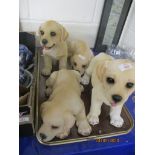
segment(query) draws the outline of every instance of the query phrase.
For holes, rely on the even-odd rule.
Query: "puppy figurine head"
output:
[[[88,66],[89,62],[89,59],[85,57],[84,56],[79,54],[75,54],[75,55],[71,57],[71,64],[73,69],[77,71],[81,74],[81,77],[83,75],[85,71]]]
[[[40,41],[41,45],[46,49],[50,49],[56,45],[57,44],[66,40],[68,36],[68,33],[64,27],[58,23],[54,21],[50,20],[51,21],[48,21],[44,23],[39,27],[39,31]]]
[[[135,79],[134,75],[135,69],[134,63],[126,59],[118,59],[116,60],[110,60],[106,61],[101,64],[98,65],[96,71],[97,76],[101,83],[105,91],[104,94],[107,100],[109,105],[114,106],[121,104],[124,104],[125,102],[132,93],[134,90]]]
[[[62,114],[59,110],[54,108],[53,110],[50,106],[51,102],[50,104],[47,100],[47,102],[44,102],[41,107],[41,115],[43,123],[40,128],[37,134],[37,135],[42,141],[47,142],[51,140],[55,137],[57,136],[64,131],[64,127],[65,123],[64,122],[64,118]]]

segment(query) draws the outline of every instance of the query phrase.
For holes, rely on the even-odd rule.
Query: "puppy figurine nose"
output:
[[[46,39],[43,39],[42,42],[45,46],[48,42]]]
[[[123,98],[119,95],[115,95],[117,94],[113,95],[112,94],[112,99],[113,99],[115,103],[116,101],[116,103],[121,101],[122,99]]]
[[[46,139],[47,137],[45,134],[41,133],[40,132],[40,136],[42,140]]]

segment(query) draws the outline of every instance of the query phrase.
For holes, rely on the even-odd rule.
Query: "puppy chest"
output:
[[[57,60],[58,58],[57,54],[57,50],[56,49],[53,49],[49,50],[44,50],[43,53],[52,57],[52,58]]]

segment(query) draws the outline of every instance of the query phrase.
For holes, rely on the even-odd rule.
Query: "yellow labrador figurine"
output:
[[[91,78],[91,82],[93,87],[92,90],[91,104],[90,111],[87,117],[90,124],[94,125],[99,123],[99,116],[101,112],[101,107],[103,103],[104,103],[109,106],[110,106],[110,122],[113,126],[118,127],[118,128],[123,126],[124,121],[120,114],[121,114],[121,111],[124,104],[127,100],[129,96],[133,93],[134,89],[134,74],[135,68],[134,63],[129,60],[125,59],[114,59],[110,56],[103,53],[100,54],[93,58],[85,74],[82,79],[82,83],[84,84],[88,84],[89,82],[90,76]]]
[[[81,40],[72,40],[67,42],[68,46],[68,52],[70,56],[70,62],[73,69],[77,71],[82,75],[80,76],[84,75],[84,73],[88,66],[91,60],[94,56],[93,53],[85,41]]]
[[[81,135],[86,136],[90,134],[91,132],[91,128],[88,122],[86,117],[84,104],[81,98],[80,99],[81,91],[83,90],[80,84],[80,75],[77,71],[73,70],[69,70],[64,69],[57,71],[53,72],[49,78],[47,79],[46,84],[48,86],[48,90],[51,88],[51,92],[48,91],[48,92],[50,96],[48,100],[41,105],[41,115],[43,122],[37,134],[37,135],[42,141],[46,142],[51,140],[55,137],[62,139],[69,135],[71,129],[75,123],[75,121],[78,128],[78,131]]]
[[[47,76],[51,74],[52,68],[52,59],[58,60],[59,62],[59,69],[61,69],[66,68],[67,64],[68,51],[67,48],[66,40],[68,37],[68,33],[64,27],[58,23],[52,20],[48,21],[47,21],[40,26],[39,29],[40,42],[43,48],[44,60],[44,66],[42,72],[43,75]]]

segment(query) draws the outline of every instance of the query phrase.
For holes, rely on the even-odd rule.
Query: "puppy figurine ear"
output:
[[[96,67],[96,74],[98,78],[101,82],[103,81],[103,77],[107,67],[107,62],[104,62],[100,64]]]
[[[46,102],[48,101],[44,102],[43,102],[40,107],[41,117],[43,117],[47,111],[48,109],[49,104],[50,106],[50,102]]]
[[[68,35],[68,33],[64,27],[62,25],[61,27],[61,39],[59,40],[64,41],[68,38],[69,33]]]

